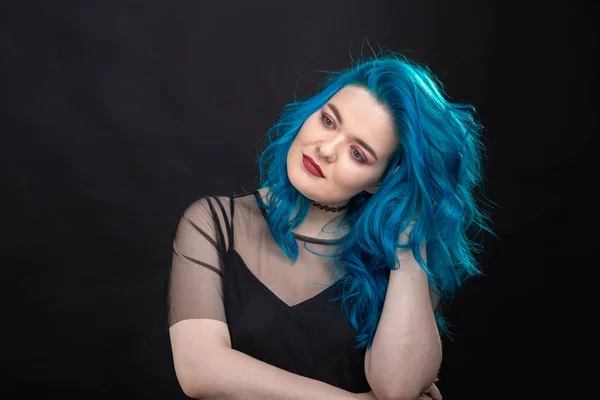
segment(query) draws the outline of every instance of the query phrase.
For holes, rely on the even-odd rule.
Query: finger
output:
[[[435,384],[429,388],[429,389],[427,393],[433,400],[442,400],[442,396],[441,393]]]
[[[426,394],[422,394],[419,398],[419,400],[434,400],[431,397]]]

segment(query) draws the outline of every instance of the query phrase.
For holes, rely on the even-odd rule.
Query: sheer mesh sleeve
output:
[[[172,265],[169,284],[169,326],[186,319],[213,319],[226,322],[223,298],[221,268],[222,270],[222,257],[226,247],[225,236],[222,227],[222,219],[216,211],[224,208],[215,206],[216,200],[203,198],[190,205],[185,211],[179,222],[173,244],[173,252]]]

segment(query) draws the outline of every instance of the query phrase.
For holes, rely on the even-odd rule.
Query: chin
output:
[[[291,167],[288,162],[287,169],[288,178],[293,187],[301,194],[307,198],[323,204],[333,205],[337,204],[342,205],[347,203],[348,199],[345,198],[341,199],[339,197],[339,191],[335,189],[337,188],[327,187],[333,183],[323,179],[316,179],[310,176],[306,170],[302,167],[292,165]],[[338,196],[331,196],[330,190],[337,194]]]
[[[304,176],[306,172],[288,168],[288,178],[293,187],[302,194],[310,199],[313,199],[312,195],[316,194],[317,190],[315,190],[317,186],[314,181],[312,182],[309,181],[310,177]]]

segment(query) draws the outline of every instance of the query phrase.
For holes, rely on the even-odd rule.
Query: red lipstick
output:
[[[313,175],[317,177],[324,178],[326,178],[325,177],[320,167],[312,158],[308,156],[303,154],[303,164],[306,170]]]

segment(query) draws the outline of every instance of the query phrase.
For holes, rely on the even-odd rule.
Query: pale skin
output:
[[[433,313],[435,298],[431,297],[427,277],[416,261],[411,251],[407,250],[397,253],[402,268],[391,271],[389,284],[382,313],[372,346],[365,354],[365,374],[373,391],[367,393],[355,394],[319,381],[288,372],[258,360],[232,349],[227,325],[219,321],[207,319],[183,320],[170,327],[170,335],[176,373],[181,387],[188,396],[199,399],[296,400],[352,400],[405,400],[438,400],[442,398],[435,384],[442,357],[441,344]],[[366,89],[355,85],[342,88],[328,103],[305,121],[288,153],[287,168],[290,181],[303,195],[320,203],[335,206],[346,204],[350,198],[362,191],[375,192],[388,161],[399,144],[390,112]],[[305,236],[324,237],[322,227],[331,220],[332,214],[311,206],[306,220],[294,231]],[[307,171],[302,162],[303,155],[307,155],[320,165],[325,177],[316,177]]]

